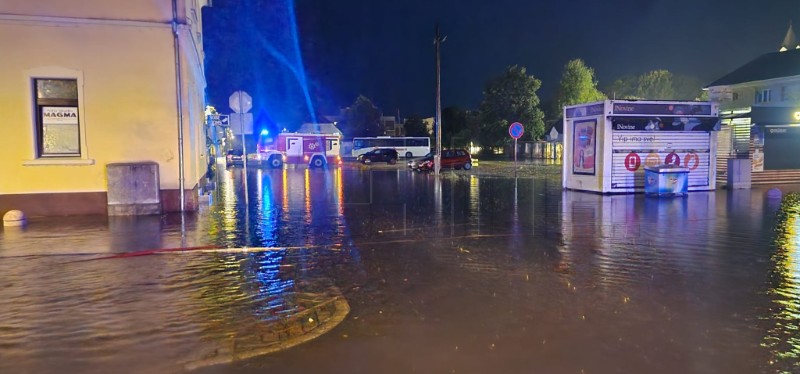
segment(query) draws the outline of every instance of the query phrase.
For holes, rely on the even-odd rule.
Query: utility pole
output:
[[[436,130],[436,153],[434,159],[434,165],[435,175],[438,177],[440,173],[441,165],[441,98],[440,87],[441,89],[440,66],[440,45],[447,37],[442,38],[440,37],[439,26],[437,22],[435,30],[435,39],[434,43],[435,47],[436,69],[436,112],[435,116]]]

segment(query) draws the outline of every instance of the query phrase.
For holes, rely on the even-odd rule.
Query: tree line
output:
[[[526,130],[521,140],[542,140],[546,130],[546,124],[559,120],[564,106],[603,100],[609,98],[626,99],[673,100],[707,100],[700,80],[687,76],[674,74],[666,70],[654,70],[638,75],[624,76],[603,87],[599,87],[593,70],[580,59],[573,59],[564,66],[560,82],[554,100],[548,105],[541,102],[537,93],[541,86],[541,80],[528,73],[526,67],[515,65],[509,66],[500,74],[489,79],[484,85],[482,102],[477,110],[454,107],[447,107],[442,110],[442,144],[446,146],[466,146],[471,141],[484,147],[497,147],[508,144],[511,140],[506,131],[512,122],[521,122]],[[383,132],[380,123],[380,111],[369,98],[361,95],[345,111],[340,127],[348,136],[380,136]],[[412,115],[404,121],[406,136],[432,136],[422,116]]]

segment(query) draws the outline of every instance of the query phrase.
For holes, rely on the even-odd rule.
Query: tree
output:
[[[417,115],[413,115],[406,119],[404,125],[405,135],[412,137],[430,137],[431,135],[428,131],[427,126],[421,117]]]
[[[459,133],[467,127],[467,120],[466,111],[457,107],[447,107],[442,110],[442,145],[445,146],[449,144],[454,145],[455,141],[464,140],[462,139],[456,139],[464,136]]]
[[[634,75],[626,75],[616,80],[610,85],[604,89],[606,96],[613,99],[639,99],[637,95],[638,77]]]
[[[355,100],[351,107],[347,108],[345,111],[344,119],[340,125],[340,129],[349,137],[371,137],[383,135],[383,130],[380,124],[380,118],[381,114],[378,108],[374,105],[370,99],[360,94]]]
[[[703,82],[699,79],[692,76],[678,74],[674,74],[672,79],[674,95],[674,99],[679,100],[698,100],[703,101],[707,100],[707,91],[702,90]],[[702,100],[705,95],[706,99]]]
[[[565,65],[560,84],[556,97],[556,112],[560,112],[564,106],[592,102],[606,99],[605,95],[597,89],[597,82],[594,76],[594,70],[586,65],[581,59],[575,59],[570,61]]]
[[[616,80],[613,84],[605,89],[606,94],[610,97],[614,97],[618,99],[638,99],[661,100],[701,100],[704,96],[702,89],[702,82],[695,77],[685,75],[675,74],[663,69],[650,71],[639,76],[628,75]]]
[[[638,82],[636,95],[639,97],[651,100],[669,100],[674,98],[674,90],[672,86],[672,74],[666,70],[655,70],[644,74],[639,77]]]
[[[545,131],[543,118],[544,114],[539,108],[539,99],[535,92],[541,87],[541,81],[532,75],[527,75],[526,68],[515,65],[508,67],[503,74],[492,79],[487,82],[483,91],[484,97],[481,107],[481,120],[480,143],[484,146],[500,146],[510,141],[507,130],[510,124],[514,122],[521,122],[525,129],[525,139],[539,139]]]

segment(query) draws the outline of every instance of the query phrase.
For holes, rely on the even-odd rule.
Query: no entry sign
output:
[[[524,132],[524,128],[522,124],[518,122],[515,122],[510,125],[509,129],[509,133],[512,138],[516,139],[520,138],[523,134]]]

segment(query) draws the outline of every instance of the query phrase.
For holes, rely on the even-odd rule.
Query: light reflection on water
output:
[[[775,305],[770,308],[770,315],[767,319],[774,322],[765,337],[762,344],[773,352],[772,362],[783,364],[788,368],[782,372],[796,372],[800,367],[800,338],[797,333],[800,329],[800,195],[791,195],[786,197],[780,210],[775,239],[776,250],[772,257],[774,267],[771,272],[769,293],[773,296]]]
[[[175,216],[124,218],[89,217],[33,220],[27,229],[0,233],[0,300],[8,301],[0,310],[0,372],[82,371],[107,372],[123,367],[135,372],[176,372],[191,363],[231,353],[232,347],[253,347],[277,337],[284,319],[343,293],[352,307],[351,316],[324,338],[288,351],[220,369],[283,372],[325,372],[333,359],[343,372],[654,372],[793,372],[800,361],[796,333],[800,325],[796,258],[798,221],[795,213],[782,215],[774,232],[776,204],[762,190],[701,192],[677,199],[656,199],[638,195],[605,196],[562,190],[559,176],[547,175],[519,179],[446,172],[441,179],[404,170],[330,169],[249,170],[249,204],[244,204],[241,169],[221,170],[212,205],[183,220]],[[78,262],[98,255],[183,246],[271,247],[246,253],[196,252]]]

